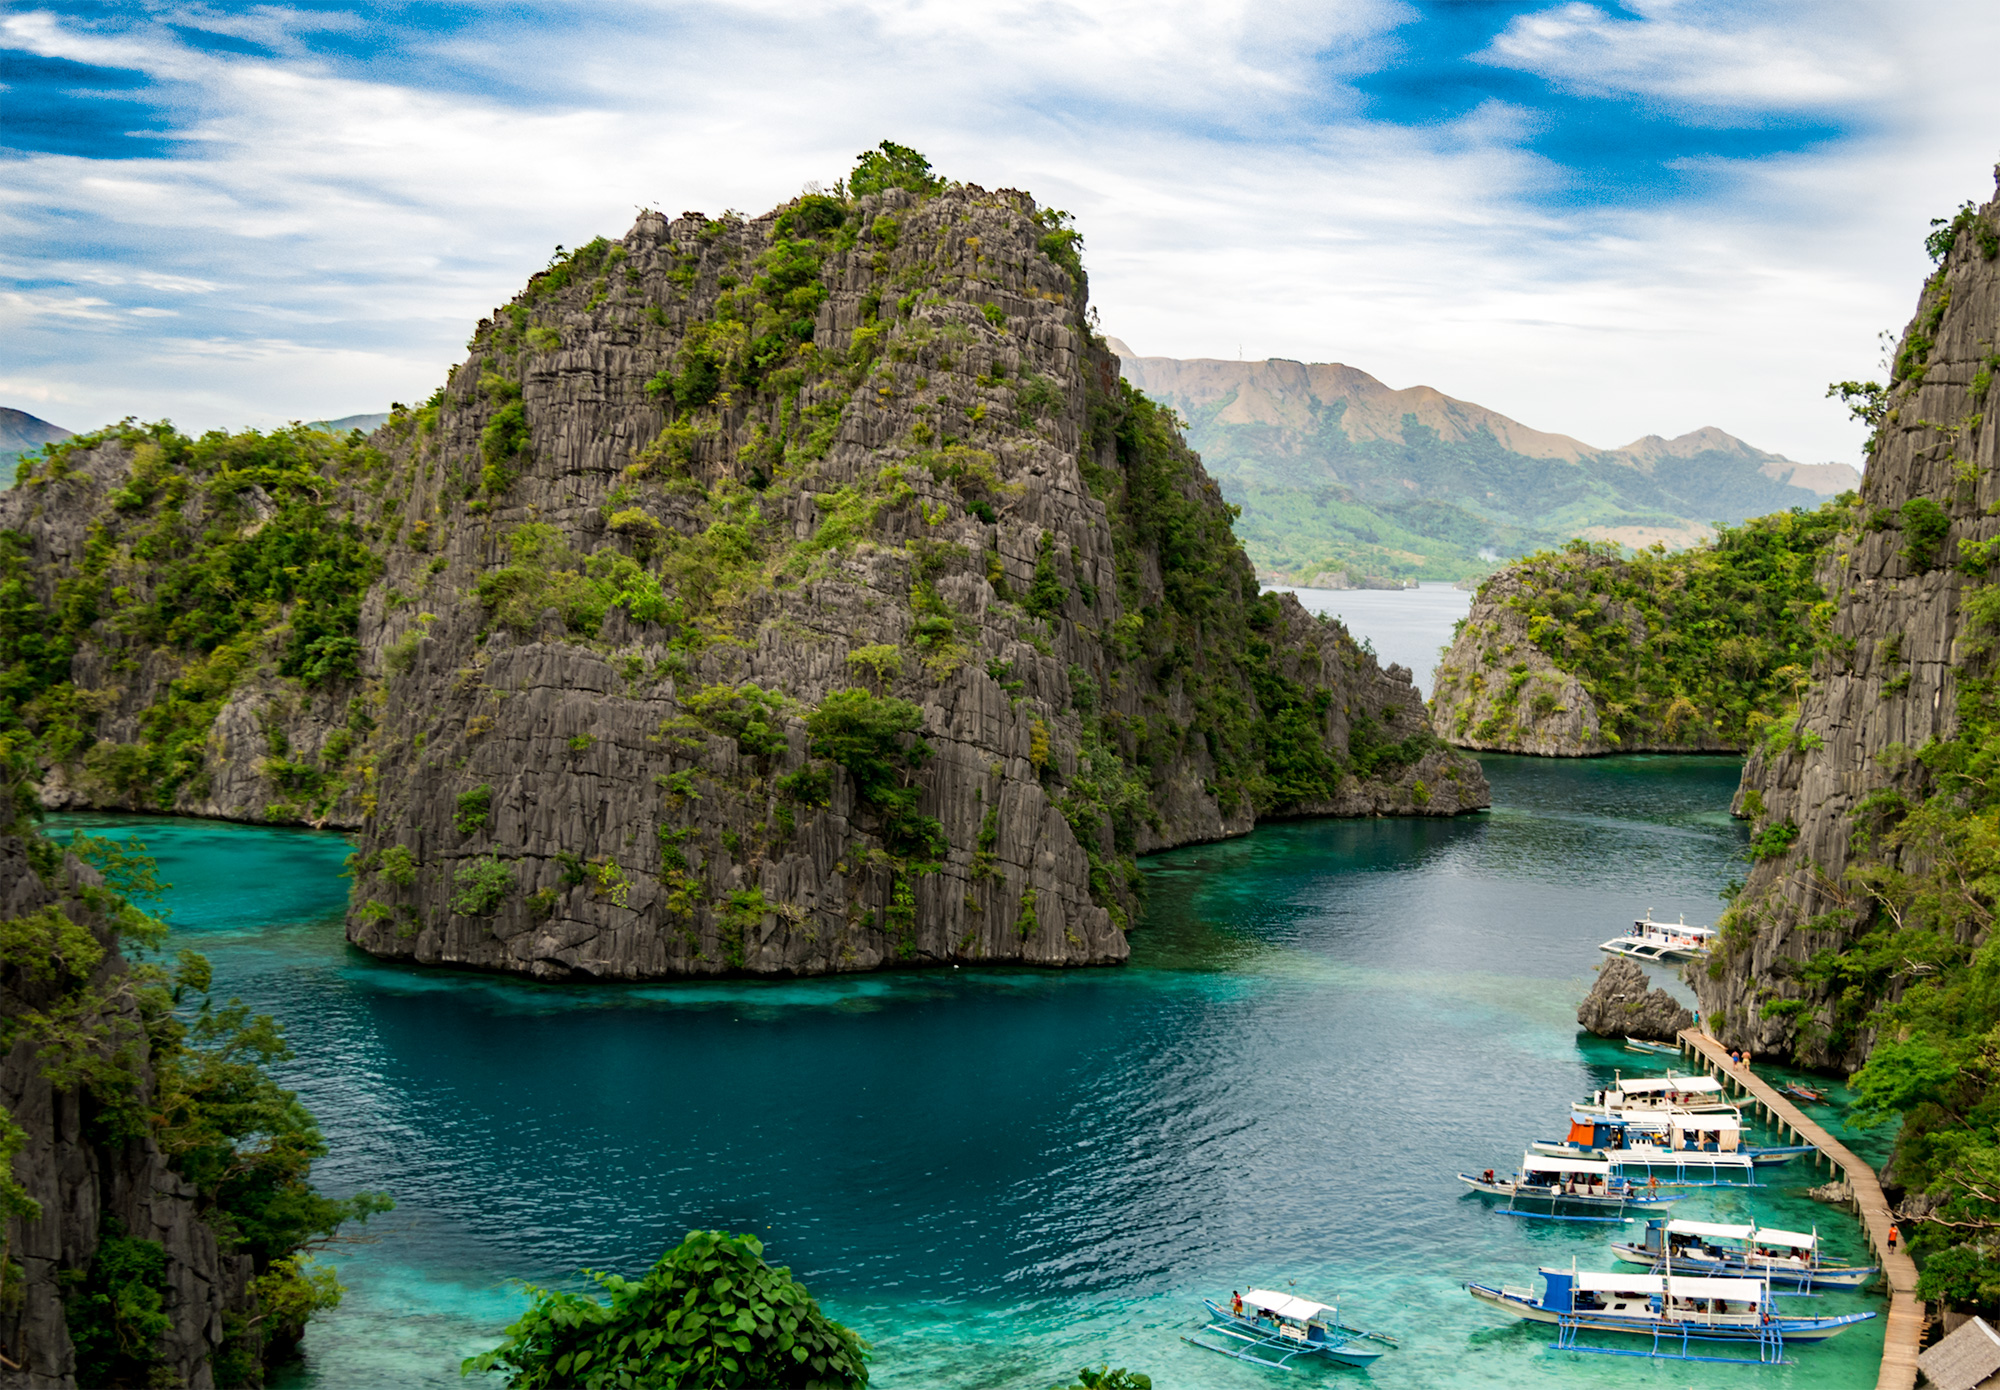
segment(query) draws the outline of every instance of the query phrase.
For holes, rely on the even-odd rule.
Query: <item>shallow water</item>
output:
[[[143,838],[160,860],[176,940],[209,953],[223,991],[279,1016],[300,1053],[285,1071],[323,1123],[334,1151],[318,1172],[330,1190],[386,1189],[400,1202],[371,1243],[337,1251],[348,1301],[312,1329],[291,1386],[458,1385],[457,1359],[488,1344],[523,1301],[507,1280],[570,1281],[582,1265],[635,1272],[692,1226],[752,1231],[874,1346],[878,1386],[1049,1386],[1087,1361],[1143,1368],[1162,1386],[1267,1386],[1276,1375],[1185,1346],[1201,1296],[1262,1284],[1339,1298],[1348,1320],[1402,1340],[1366,1377],[1381,1386],[1677,1385],[1754,1373],[1550,1352],[1551,1331],[1506,1323],[1461,1292],[1466,1278],[1527,1283],[1537,1263],[1608,1268],[1608,1228],[1504,1219],[1452,1179],[1457,1170],[1516,1166],[1525,1140],[1555,1133],[1569,1098],[1656,1061],[1577,1034],[1573,1014],[1603,940],[1644,909],[1710,922],[1745,838],[1725,814],[1737,767],[1730,759],[1629,758],[1576,762],[1491,758],[1496,811],[1453,821],[1301,822],[1145,860],[1151,902],[1127,969],[935,971],[807,981],[563,988],[386,966],[346,948],[340,932],[345,844],[338,835],[126,817],[51,817]],[[1763,1189],[1699,1194],[1676,1213],[1821,1229],[1843,1255],[1863,1248],[1853,1219],[1799,1195],[1813,1173],[1795,1162]],[[1759,1385],[1872,1385],[1880,1320],[1757,1375]],[[1799,1301],[1816,1309],[1881,1306],[1852,1295]],[[1361,1375],[1328,1368],[1302,1382]]]

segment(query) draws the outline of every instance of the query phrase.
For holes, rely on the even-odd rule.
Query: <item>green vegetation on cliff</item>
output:
[[[383,458],[354,435],[344,438],[301,427],[190,438],[166,424],[126,424],[54,444],[21,466],[16,488],[48,509],[72,506],[73,465],[113,440],[128,450],[129,466],[89,520],[82,551],[43,598],[29,569],[30,536],[0,530],[0,729],[27,732],[23,752],[124,804],[172,810],[180,794],[205,795],[206,742],[217,715],[233,690],[265,665],[271,677],[305,695],[353,681],[359,674],[358,616],[363,593],[381,571],[372,540],[380,534],[352,497],[343,512],[331,500],[343,480],[391,507]],[[347,770],[341,755],[320,766],[294,764],[276,740],[269,749],[274,782],[306,803],[327,804]],[[121,685],[151,688],[136,717],[137,737],[102,739],[97,727]],[[93,640],[114,650],[95,687],[77,683],[74,660]],[[172,664],[159,672],[156,654]]]
[[[1920,1268],[1919,1297],[2000,1314],[2000,933],[2000,543],[1990,410],[1995,354],[1992,292],[2000,249],[1993,207],[1936,220],[1927,249],[1944,264],[1927,280],[1887,382],[1841,382],[1832,387],[1875,432],[1859,524],[1841,540],[1835,612],[1799,718],[1775,729],[1746,770],[1742,809],[1758,823],[1750,882],[1732,901],[1702,991],[1717,1035],[1780,1045],[1813,1064],[1866,1061],[1852,1077],[1857,1121],[1902,1120],[1886,1183],[1905,1192],[1900,1213]]]
[[[1836,535],[1853,523],[1855,501],[1850,493],[1815,510],[1783,512],[1722,528],[1714,541],[1677,553],[1658,546],[1629,555],[1615,544],[1572,540],[1564,549],[1531,555],[1480,587],[1480,599],[1503,592],[1502,604],[1525,625],[1525,638],[1559,670],[1575,678],[1596,708],[1605,742],[1612,747],[1749,747],[1794,703],[1823,641],[1830,608],[1815,575]],[[1447,736],[1503,744],[1514,722],[1545,711],[1523,709],[1522,699],[1554,703],[1551,695],[1527,691],[1529,669],[1513,644],[1485,645],[1476,678],[1503,685],[1476,724],[1474,702],[1462,702]],[[1439,684],[1459,678],[1465,673],[1440,673]],[[1480,621],[1477,610],[1457,630]]]
[[[225,1251],[253,1261],[255,1308],[224,1315],[225,1340],[212,1349],[216,1381],[228,1385],[260,1385],[265,1363],[292,1350],[313,1314],[338,1302],[342,1292],[330,1269],[313,1265],[310,1255],[348,1221],[364,1221],[390,1204],[371,1194],[335,1201],[311,1186],[311,1167],[327,1150],[312,1116],[268,1071],[293,1055],[275,1023],[235,1001],[213,1002],[206,959],[184,950],[171,968],[149,959],[164,941],[165,926],[132,902],[160,889],[143,849],[79,834],[62,846],[37,829],[19,731],[0,735],[0,836],[18,839],[39,885],[57,900],[30,914],[0,923],[0,1041],[33,1048],[42,1075],[55,1090],[78,1097],[86,1139],[112,1152],[150,1142],[194,1192],[195,1209]],[[89,1265],[59,1273],[80,1384],[156,1384],[171,1286],[165,1247],[108,1221]],[[0,1207],[11,1220],[35,1220],[40,1208],[11,1177],[0,1189]],[[0,1110],[0,1150],[18,1150],[26,1133]],[[70,873],[69,854],[93,867],[99,881]],[[3,1282],[17,1288],[22,1270],[7,1264]]]

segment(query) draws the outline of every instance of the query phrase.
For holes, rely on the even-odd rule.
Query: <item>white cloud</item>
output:
[[[1851,103],[1878,95],[1898,77],[1897,66],[1878,43],[1860,41],[1838,6],[1818,6],[1788,15],[1782,23],[1738,24],[1745,7],[1717,8],[1702,24],[1673,17],[1683,6],[1667,4],[1634,7],[1654,12],[1637,19],[1619,19],[1593,4],[1571,3],[1513,19],[1480,56],[1486,61],[1535,73],[1574,91],[1591,94],[1638,94],[1706,105],[1792,109]],[[1879,38],[1886,25],[1868,25],[1869,37]]]
[[[1025,188],[1078,214],[1104,323],[1144,352],[1344,360],[1402,386],[1421,382],[1603,445],[1712,424],[1798,458],[1852,457],[1860,435],[1822,395],[1824,382],[1868,370],[1877,329],[1901,322],[1916,294],[1926,219],[1980,189],[1997,101],[1977,64],[2000,28],[1985,12],[1935,7],[1895,18],[1940,50],[1925,81],[1909,78],[1863,7],[1831,5],[1813,27],[1710,23],[1683,6],[1650,5],[1633,21],[1587,7],[1555,7],[1507,28],[1491,52],[1553,79],[1689,102],[1870,102],[1868,133],[1784,157],[1699,164],[1705,197],[1650,206],[1566,209],[1553,197],[1570,172],[1523,148],[1541,113],[1501,101],[1415,128],[1367,119],[1347,76],[1366,69],[1412,15],[1396,5],[1141,5],[867,3],[807,14],[777,1],[588,11],[532,31],[508,10],[397,58],[431,74],[420,88],[306,57],[263,60],[198,52],[162,26],[100,33],[36,12],[0,20],[6,43],[155,74],[179,114],[180,157],[103,163],[47,154],[14,160],[0,198],[0,273],[18,288],[0,301],[15,398],[61,403],[73,429],[136,412],[201,427],[336,416],[424,397],[459,357],[471,326],[517,290],[554,245],[623,232],[636,207],[762,210],[814,179],[830,181],[884,135],[918,145],[953,177]],[[275,45],[297,16],[252,15]]]

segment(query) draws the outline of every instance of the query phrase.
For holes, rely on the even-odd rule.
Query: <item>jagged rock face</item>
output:
[[[1430,714],[1441,737],[1461,748],[1557,757],[1583,757],[1617,753],[1666,752],[1740,752],[1741,746],[1722,737],[1690,708],[1687,716],[1671,724],[1672,736],[1617,736],[1607,730],[1596,700],[1576,676],[1560,668],[1531,638],[1528,619],[1509,602],[1529,581],[1519,569],[1509,568],[1484,583],[1436,673]],[[1596,600],[1608,621],[1624,626],[1636,648],[1644,649],[1648,623],[1635,606],[1601,597]],[[1583,592],[1590,571],[1620,562],[1583,555],[1571,560],[1574,587]]]
[[[1240,833],[1268,815],[1458,814],[1489,802],[1477,764],[1436,741],[1406,671],[1382,671],[1342,627],[1259,591],[1221,495],[1163,412],[1119,383],[1117,361],[1087,325],[1082,268],[1026,194],[955,188],[924,198],[896,189],[848,203],[810,197],[754,221],[645,213],[621,242],[598,241],[555,266],[475,333],[469,359],[425,408],[401,409],[365,444],[320,436],[161,446],[157,434],[118,432],[43,464],[0,504],[0,580],[35,602],[1,614],[0,634],[22,652],[75,644],[65,671],[35,675],[14,714],[35,734],[48,804],[154,809],[361,829],[350,939],[382,956],[556,977],[839,971],[947,960],[1082,964],[1124,960],[1140,852]],[[246,625],[234,565],[256,580],[269,636]],[[813,734],[831,696],[861,724]]]
[[[1505,602],[1522,582],[1510,569],[1485,582],[1435,673],[1429,714],[1441,737],[1461,748],[1550,756],[1592,756],[1614,750],[1603,736],[1596,704],[1575,677],[1563,671],[1529,639],[1526,620]]]
[[[408,669],[390,678],[350,939],[381,955],[550,976],[642,977],[735,970],[812,973],[945,960],[1086,964],[1126,958],[1124,854],[1245,832],[1260,814],[1450,814],[1487,803],[1477,766],[1433,742],[1415,691],[1291,601],[1260,601],[1240,548],[1202,549],[1226,505],[1176,435],[1144,458],[1119,437],[1136,424],[1117,387],[1116,362],[1083,324],[1080,282],[1038,249],[1033,203],[1021,194],[957,190],[921,201],[897,191],[861,200],[849,244],[822,250],[823,298],[793,378],[669,415],[659,372],[681,384],[774,244],[773,225],[645,216],[604,254],[605,277],[531,291],[478,335],[428,434],[401,417],[383,438],[420,478],[409,510],[429,525],[436,551],[391,550],[388,577],[363,609],[363,642],[377,664],[400,642]],[[748,518],[757,574],[731,580],[726,601],[650,623],[615,608],[593,636],[549,614],[513,632],[475,594],[523,523],[551,525],[574,550],[644,555],[647,535],[709,536],[724,514]],[[845,768],[814,759],[803,713],[856,685],[918,705],[929,755],[909,775],[946,848],[920,863],[890,844],[884,817]],[[1263,710],[1255,683],[1275,679],[1308,696],[1311,744],[1352,763],[1373,736],[1417,755],[1281,805],[1251,786],[1222,704]],[[517,368],[529,444],[505,490],[465,503],[504,398],[493,377]],[[716,692],[751,686],[783,696],[766,736],[689,716]],[[465,912],[464,876],[484,861],[504,865],[510,881],[490,912]],[[817,768],[832,778],[823,804],[786,799],[786,781]],[[827,536],[856,498],[872,509],[868,525],[843,547]],[[1140,799],[1113,814],[1103,784],[1120,781]],[[473,825],[458,810],[469,792],[490,806]]]
[[[1835,1049],[1792,1014],[1768,1009],[1773,1000],[1806,1000],[1805,1020],[1825,1021],[1836,986],[1815,986],[1798,978],[1799,965],[1836,939],[1811,923],[1824,914],[1866,911],[1866,900],[1841,879],[1862,854],[1855,840],[1855,812],[1869,796],[1893,787],[1919,800],[1930,788],[1923,764],[1901,754],[1957,729],[1959,643],[1969,634],[1962,602],[1970,580],[1953,561],[1963,544],[2000,536],[2000,473],[1996,473],[1995,432],[1975,412],[2000,326],[2000,263],[1982,256],[1976,237],[1964,236],[1925,288],[1901,351],[1931,343],[1917,379],[1894,390],[1863,481],[1863,511],[1874,521],[1839,541],[1820,573],[1833,605],[1828,649],[1816,664],[1795,733],[1770,739],[1749,758],[1734,809],[1760,827],[1797,827],[1788,850],[1756,863],[1737,905],[1729,952],[1695,980],[1705,1016],[1722,1039],[1761,1052],[1793,1051],[1808,1065],[1856,1067],[1874,1041],[1865,1029]],[[1929,546],[1916,545],[1902,512],[1912,499],[1931,499],[1949,520],[1948,529]],[[1909,869],[1919,867],[1880,847],[1867,855]],[[1990,227],[1996,208],[1990,202],[1979,214]]]
[[[1643,968],[1628,958],[1614,957],[1600,965],[1596,981],[1578,1010],[1578,1024],[1597,1036],[1616,1038],[1627,1037],[1668,1042],[1674,1042],[1680,1030],[1693,1026],[1693,1015],[1662,988],[1649,988],[1649,979]]]
[[[115,1145],[100,1136],[81,1093],[56,1090],[43,1073],[40,1050],[24,1036],[0,1060],[0,1103],[28,1135],[13,1159],[13,1173],[41,1208],[40,1219],[10,1218],[11,1258],[23,1270],[22,1300],[0,1308],[0,1351],[12,1365],[0,1370],[0,1386],[39,1390],[75,1388],[76,1358],[65,1317],[60,1273],[88,1267],[112,1218],[128,1236],[160,1243],[166,1256],[164,1313],[172,1325],[155,1345],[160,1367],[194,1390],[213,1386],[210,1360],[225,1339],[224,1314],[255,1315],[252,1256],[221,1253],[215,1233],[199,1216],[193,1187],[170,1169],[152,1139]],[[63,868],[66,881],[50,885],[37,875],[18,836],[0,836],[0,919],[14,919],[50,906],[91,927],[108,951],[90,985],[123,1010],[142,1090],[149,1093],[153,1081],[142,1027],[128,991],[111,988],[130,973],[113,937],[75,896],[76,887],[95,873],[71,858]],[[46,1009],[60,991],[9,970],[0,1008],[10,1020],[30,1009]],[[0,786],[0,825],[13,822],[10,794]]]

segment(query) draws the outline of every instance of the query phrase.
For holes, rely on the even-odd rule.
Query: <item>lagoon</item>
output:
[[[752,1231],[874,1346],[877,1386],[1050,1387],[1088,1361],[1149,1371],[1158,1386],[1264,1386],[1287,1378],[1187,1347],[1200,1296],[1258,1284],[1339,1297],[1349,1320],[1403,1341],[1365,1377],[1380,1386],[1686,1385],[1692,1367],[1551,1353],[1552,1332],[1503,1322],[1461,1292],[1466,1278],[1526,1283],[1537,1263],[1608,1267],[1606,1228],[1503,1219],[1452,1179],[1454,1171],[1515,1165],[1526,1140],[1556,1133],[1566,1101],[1648,1060],[1577,1033],[1573,1014],[1604,940],[1643,910],[1711,922],[1745,839],[1727,814],[1735,759],[1633,757],[1582,761],[1486,758],[1496,810],[1460,820],[1298,821],[1144,860],[1150,901],[1127,968],[1068,972],[947,969],[800,981],[562,987],[380,964],[342,940],[344,838],[332,834],[127,816],[54,816],[52,832],[83,826],[144,840],[159,859],[176,948],[207,952],[218,986],[282,1020],[299,1054],[282,1072],[319,1117],[333,1150],[317,1171],[329,1190],[386,1189],[400,1202],[367,1243],[335,1251],[349,1299],[312,1329],[287,1386],[459,1385],[458,1358],[489,1345],[523,1301],[510,1279],[573,1282],[581,1266],[636,1272],[692,1226]],[[1860,1255],[1860,1230],[1847,1214],[1803,1198],[1811,1170],[1795,1162],[1763,1189],[1698,1195],[1676,1213],[1821,1229],[1838,1255]],[[1872,1386],[1880,1321],[1758,1373],[1759,1386]],[[1872,1296],[1828,1296],[1814,1308],[1881,1306]],[[1351,1380],[1361,1373],[1329,1368],[1301,1380]],[[1886,1135],[1857,1141],[1878,1162]]]

